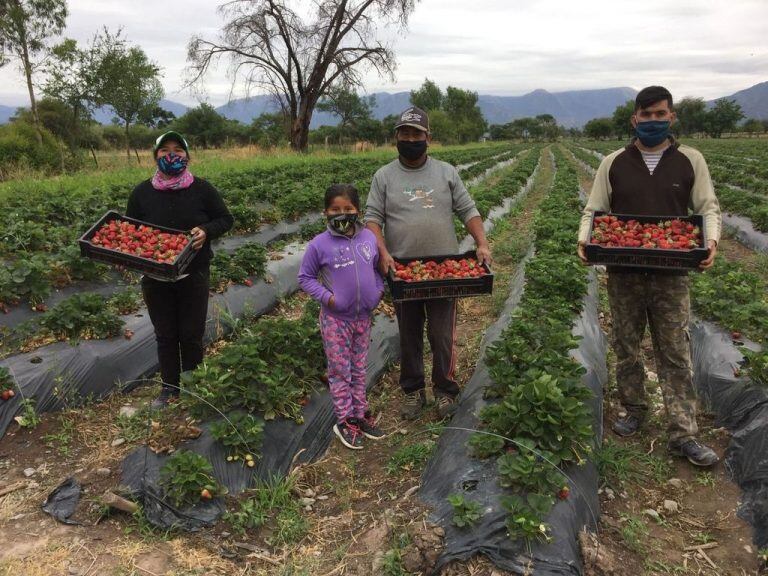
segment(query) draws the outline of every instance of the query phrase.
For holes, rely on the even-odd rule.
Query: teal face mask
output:
[[[635,128],[635,133],[642,144],[650,148],[654,147],[662,143],[669,136],[670,121],[660,121],[654,120],[652,121],[639,122]]]

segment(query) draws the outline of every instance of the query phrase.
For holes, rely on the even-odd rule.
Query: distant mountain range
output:
[[[768,81],[754,85],[754,86],[737,92],[729,96],[726,96],[727,99],[734,100],[740,105],[746,118],[768,119]],[[713,99],[709,104],[715,104]]]
[[[479,95],[479,106],[489,124],[503,124],[515,119],[543,114],[552,114],[564,127],[581,127],[592,118],[611,116],[616,107],[635,97],[637,91],[627,87],[601,89],[555,92],[539,89],[521,96],[503,96]],[[216,109],[221,115],[247,124],[264,112],[275,112],[278,108],[271,96],[259,95],[251,98],[234,100]],[[768,82],[764,82],[725,97],[739,102],[747,118],[768,119]],[[377,102],[373,112],[374,118],[381,119],[388,115],[397,114],[409,105],[410,92],[386,93],[374,93]],[[311,127],[316,128],[323,125],[337,125],[338,119],[333,114],[316,111],[313,115]],[[183,115],[190,107],[168,100],[162,100],[159,105],[178,116]],[[97,121],[104,124],[110,124],[114,115],[107,109],[98,109],[94,115]],[[15,113],[16,107],[0,105],[0,123],[5,123]]]
[[[534,116],[540,114],[552,114],[559,123],[567,127],[579,127],[593,118],[612,114],[616,107],[635,97],[636,91],[631,88],[611,88],[605,89],[561,92],[553,93],[540,89],[521,96],[501,96],[479,95],[478,103],[484,116],[490,124],[502,124],[517,118]],[[264,112],[273,112],[278,109],[270,96],[257,96],[252,98],[235,100],[216,109],[224,116],[247,123]],[[386,115],[397,114],[410,105],[410,92],[386,93],[387,92],[374,93],[376,101],[373,116],[378,119],[383,119]],[[313,128],[324,125],[335,125],[339,122],[333,114],[316,111],[313,115],[311,126]]]

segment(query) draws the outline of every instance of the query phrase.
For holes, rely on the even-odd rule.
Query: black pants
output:
[[[180,372],[194,369],[202,362],[204,350],[203,339],[205,331],[209,294],[209,274],[207,269],[202,271],[195,271],[185,278],[176,282],[164,282],[145,277],[142,281],[142,291],[155,332],[161,375],[164,385],[179,386]],[[175,394],[179,391],[175,388],[171,388]]]
[[[395,308],[398,321],[401,353],[400,385],[404,392],[409,393],[425,388],[423,356],[424,352],[423,339],[424,325],[426,320],[428,340],[433,354],[432,383],[436,392],[451,396],[459,395],[459,387],[454,378],[456,358],[455,339],[456,317],[456,299],[434,299],[396,303]]]

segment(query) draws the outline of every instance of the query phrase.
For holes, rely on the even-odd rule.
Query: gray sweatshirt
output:
[[[459,251],[453,220],[454,212],[465,225],[472,218],[480,215],[473,200],[469,195],[455,167],[445,162],[428,157],[425,165],[416,169],[407,168],[397,159],[379,169],[373,178],[365,212],[365,221],[377,223],[382,227],[387,248],[394,258],[455,254]]]

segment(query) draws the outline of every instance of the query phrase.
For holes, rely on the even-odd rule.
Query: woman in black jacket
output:
[[[233,219],[217,189],[206,181],[193,176],[187,167],[189,156],[188,144],[179,133],[171,131],[161,135],[156,141],[152,151],[158,167],[153,177],[140,183],[132,192],[128,202],[126,215],[152,224],[190,231],[196,254],[182,275],[175,281],[168,281],[146,276],[142,278],[142,291],[155,332],[163,387],[160,396],[151,404],[156,408],[161,408],[179,395],[180,372],[196,368],[203,359],[203,338],[205,331],[209,293],[209,270],[212,253],[210,242],[227,232],[233,226]]]

